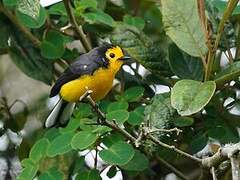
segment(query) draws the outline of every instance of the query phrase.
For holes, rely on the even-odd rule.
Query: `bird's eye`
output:
[[[115,54],[114,53],[110,53],[110,57],[113,58],[115,57]]]

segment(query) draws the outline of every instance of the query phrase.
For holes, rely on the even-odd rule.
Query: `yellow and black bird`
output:
[[[76,102],[78,102],[81,96],[88,90],[92,91],[91,97],[96,101],[103,99],[108,93],[112,89],[112,84],[116,74],[120,69],[125,60],[130,59],[130,57],[124,55],[122,48],[109,44],[105,44],[100,47],[96,47],[89,52],[78,57],[63,73],[57,80],[51,90],[50,97],[60,94],[60,99],[55,106],[48,117],[45,123],[45,127],[49,128],[50,127],[58,125],[59,126],[66,124],[73,111]]]

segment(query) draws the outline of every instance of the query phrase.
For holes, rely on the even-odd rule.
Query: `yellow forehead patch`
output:
[[[116,59],[120,58],[124,55],[122,49],[118,46],[114,46],[116,47],[113,47],[107,50],[106,53],[106,57],[108,57],[110,59]],[[111,58],[110,55],[112,53],[115,55],[114,58]]]

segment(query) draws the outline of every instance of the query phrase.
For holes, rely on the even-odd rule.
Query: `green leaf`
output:
[[[83,150],[88,148],[92,145],[94,144],[98,137],[97,134],[95,134],[89,131],[81,131],[74,135],[73,139],[72,137],[71,146],[75,149]]]
[[[63,2],[58,2],[60,3],[57,3],[53,5],[52,4],[48,10],[48,12],[50,15],[54,15],[67,16],[67,13]]]
[[[156,128],[160,129],[164,129],[169,128],[172,122],[175,112],[175,111],[171,105],[170,100],[169,93],[165,93],[163,94],[155,95],[153,99],[153,103],[147,106],[146,107],[144,112],[145,116],[145,121],[149,122],[150,128],[154,129]]]
[[[117,122],[117,123],[121,123],[121,124],[125,122],[125,120],[126,122],[129,116],[129,112],[125,110],[115,110],[117,111],[112,111],[106,114],[106,118],[109,120],[113,120]]]
[[[124,139],[120,134],[112,132],[113,133],[109,134],[108,135],[104,137],[103,141],[104,145],[107,145],[105,146],[109,147],[116,143],[117,142],[125,140]]]
[[[94,169],[92,170],[80,172],[78,176],[77,175],[76,180],[100,180],[102,179],[98,170]]]
[[[44,139],[41,139],[35,143],[31,149],[29,156],[29,157],[33,162],[37,163],[43,158],[46,156],[47,149],[50,143],[49,142],[47,138],[42,138]]]
[[[136,150],[135,149],[135,153],[133,158],[126,164],[120,167],[123,169],[130,171],[142,171],[148,168],[149,164],[148,158],[143,154],[140,151]]]
[[[3,0],[3,2],[4,6],[9,7],[13,7],[17,5],[18,0]]]
[[[111,102],[112,101],[106,100],[102,100],[101,102],[100,100],[99,107],[100,108],[102,112],[106,113],[107,111],[107,109],[109,105]]]
[[[127,110],[128,108],[128,103],[124,101],[119,101],[121,102],[113,102],[109,104],[107,108],[107,112],[109,112],[117,110]]]
[[[129,15],[125,15],[123,18],[123,22],[129,25],[135,26],[136,27],[140,30],[144,30],[143,29],[145,25],[145,22],[142,18],[138,17],[133,17]]]
[[[199,16],[198,14],[197,1],[187,0],[178,0],[180,1],[172,0],[164,0],[161,2],[162,8],[161,10],[163,18],[163,21],[167,35],[175,42],[178,47],[186,52],[190,55],[196,57],[202,57],[207,53],[207,48],[205,43],[205,39]]]
[[[203,67],[201,59],[196,57],[193,57],[187,54],[182,51],[174,44],[173,44],[169,46],[169,62],[171,69],[179,78],[186,79],[190,79],[197,80],[201,81],[203,77]]]
[[[85,20],[87,22],[91,24],[103,24],[108,26],[113,27],[115,26],[115,22],[111,16],[107,14],[100,10],[97,10],[93,12],[90,12],[82,14],[82,16]]]
[[[53,44],[49,42],[45,41],[44,40],[41,44],[41,55],[46,58],[51,59],[55,59],[59,58],[63,55],[64,51],[64,47],[59,48]]]
[[[48,61],[40,56],[39,50],[31,45],[29,41],[27,41],[26,37],[22,35],[22,34],[18,32],[19,34],[20,35],[16,34],[16,38],[12,45],[15,47],[11,47],[9,53],[12,60],[16,65],[22,71],[31,78],[42,81],[47,84],[49,85],[52,83],[53,77],[53,63]]]
[[[193,136],[192,141],[190,145],[192,149],[193,153],[196,153],[203,149],[206,145],[208,140],[206,136],[204,134],[200,133],[195,136]]]
[[[29,166],[34,166],[35,164],[35,162],[28,158],[26,159],[25,159],[22,161],[21,162],[22,167],[26,167],[25,168]]]
[[[66,127],[62,128],[60,128],[60,133],[63,133],[61,134],[69,132],[73,132],[77,129],[79,128],[80,120],[81,119],[75,118],[71,118]]]
[[[190,126],[194,123],[194,119],[190,117],[179,117],[175,119],[174,120],[174,125],[178,127],[183,127]]]
[[[106,133],[112,131],[112,129],[108,127],[104,126],[100,126],[99,128],[99,126],[93,130],[92,129],[92,133],[94,133],[98,135],[98,136],[102,136],[101,135]]]
[[[111,36],[110,37],[111,41],[113,44],[117,44],[123,48],[130,56],[146,68],[153,73],[157,74],[155,75],[159,75],[164,71],[168,71],[169,73],[169,66],[167,52],[169,41],[165,36],[160,40],[161,41],[155,42],[148,36],[141,31],[140,32],[137,28],[121,23],[117,23],[116,27],[112,33],[110,35],[108,32],[107,37]]]
[[[124,142],[118,142],[114,144],[108,149],[103,150],[99,152],[99,156],[107,163],[113,165],[123,165],[128,163],[133,157],[135,152],[132,146]]]
[[[64,180],[64,174],[60,171],[55,168],[53,168],[49,169],[48,171],[46,171],[39,176],[39,180]]]
[[[226,132],[225,127],[217,126],[218,127],[210,128],[208,131],[208,136],[217,140],[222,140],[222,137],[223,139],[226,135]]]
[[[99,126],[95,125],[96,123],[96,119],[95,119],[84,118],[80,119],[79,127],[81,127],[79,128],[85,131],[92,131],[98,127]]]
[[[132,87],[126,90],[124,93],[123,97],[126,101],[131,102],[135,102],[139,100],[143,95],[144,91],[144,88],[140,86],[135,86],[137,87]]]
[[[38,16],[37,17],[34,15],[34,17],[24,13],[23,12],[18,10],[16,11],[16,15],[20,22],[27,27],[32,28],[38,28],[42,26],[45,22],[47,16],[46,11],[43,7],[40,7],[40,11]],[[35,19],[36,17],[37,19]]]
[[[41,5],[40,7],[40,1],[38,0],[19,0],[17,3],[17,10],[22,13],[32,18],[37,21],[39,17]]]
[[[76,10],[77,15],[81,15],[81,13],[83,13],[85,9],[90,8],[92,8],[96,10],[97,8],[98,2],[95,0],[79,0],[81,1],[77,1],[75,2]]]
[[[46,133],[45,132],[44,137],[48,139],[48,141],[52,142],[56,137],[60,135],[59,129],[54,127],[49,129],[48,129]]]
[[[64,53],[64,39],[62,35],[58,32],[54,31],[49,31],[46,36],[46,37],[42,43],[41,44],[41,48],[40,46],[41,51],[41,55],[46,58],[51,59],[56,59],[62,57],[62,56]]]
[[[117,171],[117,168],[115,166],[111,166],[111,167],[108,171],[106,175],[110,178],[112,178],[116,175]]]
[[[139,125],[143,122],[144,118],[144,109],[146,109],[142,106],[139,107],[135,109],[136,110],[130,112],[128,120],[128,123],[132,125]]]
[[[85,118],[91,115],[92,113],[91,106],[89,104],[83,103],[79,103],[73,114],[74,114],[75,117],[79,119],[81,118]]]
[[[26,161],[22,164],[24,164],[24,167],[20,174],[17,178],[17,180],[21,180],[32,179],[34,178],[38,170],[38,165],[33,163],[31,160],[27,160],[29,161]]]
[[[70,132],[69,133],[65,133],[58,136],[52,141],[47,151],[48,156],[50,157],[54,157],[54,156],[66,153],[72,150],[71,143],[71,141],[74,135],[74,133]]]
[[[171,92],[171,103],[173,107],[177,110],[180,115],[185,116],[193,114],[198,112],[205,106],[206,106],[212,97],[215,91],[216,87],[216,85],[214,81],[210,81],[202,83],[202,82],[191,80],[181,80],[176,83],[173,88]]]
[[[217,74],[215,78],[215,83],[216,81],[217,86],[221,86],[228,82],[229,82],[234,79],[239,77],[240,75],[240,62],[238,61],[236,62],[235,62],[231,64],[224,69],[218,73]]]

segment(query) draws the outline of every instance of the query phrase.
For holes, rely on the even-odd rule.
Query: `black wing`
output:
[[[87,53],[82,55],[77,58],[64,72],[57,80],[51,90],[50,97],[52,97],[58,94],[62,86],[63,85],[68,82],[78,78],[83,75],[90,74],[88,75],[92,75],[94,72],[96,70],[101,67],[107,67],[108,65],[108,61],[107,61],[103,52],[106,51],[106,47],[100,47],[92,49],[89,53]]]

